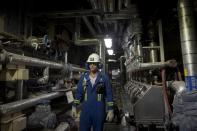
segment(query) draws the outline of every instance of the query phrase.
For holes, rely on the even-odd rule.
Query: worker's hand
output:
[[[107,114],[106,120],[109,122],[111,122],[113,119],[114,115],[113,110],[109,110]]]
[[[77,110],[75,106],[72,106],[72,117],[77,117]]]

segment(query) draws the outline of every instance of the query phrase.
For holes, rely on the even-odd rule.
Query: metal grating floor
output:
[[[119,125],[111,123],[105,123],[104,126],[104,130],[102,131],[136,131],[135,128],[136,127],[130,126],[125,126],[127,127]]]

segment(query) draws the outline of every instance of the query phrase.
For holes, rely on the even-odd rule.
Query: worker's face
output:
[[[89,67],[91,72],[96,72],[98,68],[97,67],[97,63],[89,63]]]

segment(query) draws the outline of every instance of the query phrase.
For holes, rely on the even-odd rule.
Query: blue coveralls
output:
[[[81,77],[78,83],[77,88],[75,99],[74,101],[75,105],[80,104],[81,101],[82,103],[82,105],[80,117],[80,131],[90,131],[92,125],[93,127],[93,131],[103,131],[103,126],[105,118],[105,113],[106,115],[105,108],[105,100],[107,103],[107,109],[110,110],[113,108],[112,92],[110,82],[108,76],[103,74],[100,72],[99,71],[94,85],[92,86],[89,76],[89,72],[85,72]],[[103,86],[103,93],[98,92],[98,88]]]

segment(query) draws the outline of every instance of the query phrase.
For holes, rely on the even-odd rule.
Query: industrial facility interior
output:
[[[0,11],[0,123],[0,131],[79,131],[79,116],[74,118],[71,114],[71,110],[79,79],[83,73],[88,71],[85,66],[87,58],[92,53],[98,53],[104,67],[99,71],[103,72],[109,76],[113,94],[113,98],[114,104],[113,108],[114,116],[113,121],[104,123],[104,131],[197,131],[197,29],[196,25],[197,11],[197,0],[63,0],[65,1],[57,0],[40,1],[34,0],[2,0]]]

